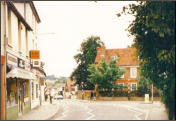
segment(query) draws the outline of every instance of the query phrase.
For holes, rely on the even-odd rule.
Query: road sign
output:
[[[149,102],[149,94],[145,94],[145,102]]]

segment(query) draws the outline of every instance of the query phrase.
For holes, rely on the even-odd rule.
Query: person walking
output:
[[[53,96],[51,91],[50,96],[50,104],[52,104],[52,96]]]
[[[96,99],[96,93],[95,89],[93,93],[94,99],[95,101]]]

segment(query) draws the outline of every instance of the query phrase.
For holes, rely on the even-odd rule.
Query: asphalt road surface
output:
[[[141,101],[87,101],[68,99],[64,99],[62,100],[55,100],[56,105],[58,105],[60,106],[60,110],[58,114],[50,120],[147,120],[148,118],[148,113],[149,111],[165,107],[158,101],[157,101],[152,104],[141,104]]]

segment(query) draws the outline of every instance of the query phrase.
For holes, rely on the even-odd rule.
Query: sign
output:
[[[27,98],[24,98],[24,102],[25,102],[29,101],[29,97],[25,97]]]
[[[18,59],[18,67],[19,67],[24,69],[25,67],[25,61],[19,58]]]
[[[26,62],[25,61],[25,65],[24,69],[30,71],[30,64]]]
[[[33,60],[33,62],[32,66],[35,67],[40,67],[40,61],[38,60]]]
[[[41,84],[43,87],[44,83],[44,78],[41,78]]]
[[[17,57],[14,56],[8,53],[7,54],[7,63],[12,65],[17,66],[17,60],[18,62]]]
[[[149,102],[149,94],[145,94],[145,102]]]
[[[40,59],[40,51],[38,50],[31,50],[30,53],[30,58],[33,59]]]

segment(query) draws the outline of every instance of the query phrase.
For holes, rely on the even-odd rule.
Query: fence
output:
[[[128,91],[98,91],[98,96],[103,97],[128,97]],[[152,95],[150,94],[152,94],[150,90],[148,93],[146,93],[140,90],[135,90],[137,91],[130,91],[130,97],[144,97],[145,95],[146,94]],[[153,97],[160,97],[160,93],[159,92],[155,92],[154,94],[153,92]]]

